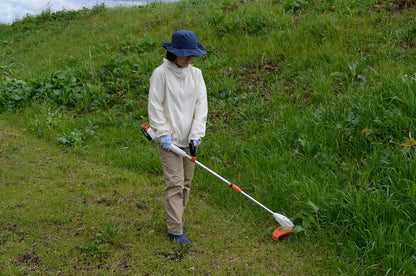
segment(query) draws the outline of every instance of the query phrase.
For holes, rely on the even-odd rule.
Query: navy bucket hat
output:
[[[201,44],[197,40],[197,36],[194,32],[187,30],[180,30],[172,34],[172,42],[164,42],[160,45],[168,51],[172,53],[178,57],[199,56],[207,54],[207,52]]]

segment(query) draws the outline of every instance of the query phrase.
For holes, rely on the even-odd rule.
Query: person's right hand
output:
[[[167,150],[170,150],[172,145],[171,136],[164,136],[160,137],[160,142],[162,147]]]

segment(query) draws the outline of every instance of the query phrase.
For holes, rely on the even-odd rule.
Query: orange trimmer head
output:
[[[278,241],[280,237],[287,235],[293,232],[294,230],[294,228],[293,228],[289,230],[285,230],[281,227],[279,227],[273,231],[272,236],[273,240]]]

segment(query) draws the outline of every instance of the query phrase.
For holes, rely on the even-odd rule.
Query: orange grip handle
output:
[[[230,187],[234,190],[239,193],[241,193],[242,189],[237,186],[238,185],[233,184],[232,183]]]

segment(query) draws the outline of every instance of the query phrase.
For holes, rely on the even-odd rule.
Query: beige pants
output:
[[[160,159],[165,177],[166,187],[164,190],[163,195],[165,210],[167,217],[167,221],[168,233],[175,235],[183,234],[183,216],[184,210],[189,198],[190,190],[190,186],[194,172],[194,163],[189,160],[189,159],[181,157],[176,154],[166,150],[159,146]],[[181,148],[185,151],[189,154],[189,148]]]

